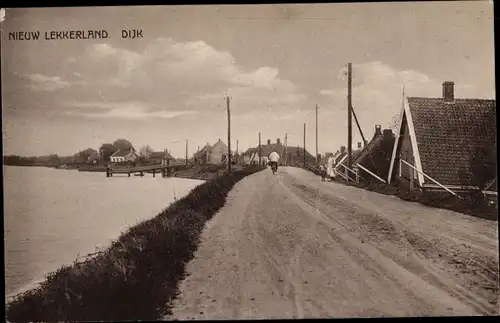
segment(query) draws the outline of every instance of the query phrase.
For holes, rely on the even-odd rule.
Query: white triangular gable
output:
[[[415,165],[412,165],[418,170],[417,175],[418,181],[420,186],[422,186],[424,182],[424,177],[422,173],[423,172],[417,143],[415,131],[411,114],[409,107],[408,100],[403,93],[403,100],[402,109],[400,115],[397,134],[395,142],[393,147],[393,151],[388,175],[388,183],[390,183],[394,167],[395,160],[398,152],[397,150],[399,142],[400,137],[402,137],[404,129],[402,126],[402,122],[405,116],[409,130],[410,140],[412,151],[415,161]]]

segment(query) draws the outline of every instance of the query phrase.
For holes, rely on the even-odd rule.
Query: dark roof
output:
[[[127,156],[130,152],[133,152],[133,150],[120,150],[116,151],[113,155],[110,156],[113,157],[123,157]]]
[[[459,175],[461,170],[468,170],[472,152],[480,146],[491,144],[491,140],[496,141],[495,106],[495,100],[471,99],[455,99],[454,103],[445,103],[442,98],[426,98],[408,97],[409,107],[415,131],[417,144],[424,173],[443,184],[452,185],[460,185]]]
[[[285,146],[280,143],[273,143],[275,144],[265,145],[261,145],[261,155],[264,156],[268,156],[271,152],[276,151],[281,157],[284,153]],[[253,147],[248,149],[242,154],[245,155],[251,155],[254,153],[259,151],[259,147]],[[288,147],[289,151],[291,147]]]
[[[352,157],[351,155],[352,161],[352,165],[354,166],[356,165],[356,161],[359,156],[360,156],[364,149],[359,149],[357,150],[353,150],[352,153]],[[346,166],[347,166],[347,162],[348,162],[347,158],[345,158],[342,163],[343,164]],[[343,153],[342,156],[343,159],[347,154],[347,153]],[[338,161],[339,163],[341,159],[339,159]]]
[[[285,152],[285,146],[280,143],[276,143],[268,145],[261,145],[261,156],[269,156],[270,152],[276,151],[280,156],[280,157],[284,158]],[[291,154],[295,156],[298,151],[298,155],[303,156],[303,148],[295,146],[287,146],[286,149],[287,154],[289,155]],[[258,152],[259,148],[257,147],[253,147],[248,149],[241,155],[251,156],[253,153]],[[310,160],[315,159],[315,157],[306,150],[306,158]]]
[[[206,144],[202,149],[194,154],[193,158],[199,158],[203,157],[207,150],[210,150],[211,146],[208,144]]]
[[[152,152],[149,157],[151,159],[162,159],[165,157],[165,153],[168,159],[172,159],[174,158],[170,155],[171,154],[167,152],[163,152],[159,151],[161,152]]]

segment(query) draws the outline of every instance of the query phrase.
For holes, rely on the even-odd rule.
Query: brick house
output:
[[[194,154],[193,158],[194,164],[210,164],[219,165],[227,163],[228,151],[228,146],[220,139],[212,146],[207,143],[202,149]]]
[[[171,161],[175,159],[166,151],[160,151],[158,152],[153,152],[149,155],[148,159],[148,163],[151,164],[162,164],[166,161],[164,160],[169,160]]]
[[[279,138],[277,138],[275,143],[272,143],[271,140],[267,140],[267,144],[261,145],[260,150],[261,156],[261,160],[263,164],[267,164],[270,155],[273,151],[277,152],[280,157],[278,164],[281,165],[285,165],[286,164],[292,166],[302,166],[304,157],[304,149],[298,146],[284,146]],[[243,155],[244,164],[259,164],[259,147],[254,147],[248,149]],[[306,151],[306,163],[311,164],[316,164],[316,159],[313,155]]]
[[[442,86],[443,96],[439,98],[404,97],[399,123],[394,145],[387,179],[389,183],[395,178],[404,183],[408,184],[411,189],[444,190],[438,183],[455,192],[480,188],[474,181],[477,176],[472,167],[481,149],[496,147],[496,100],[478,99],[454,99],[454,82],[444,82]],[[483,193],[496,195],[496,156],[494,162],[494,173],[483,171],[478,172],[482,175],[490,177],[483,189]],[[414,167],[409,167],[406,162]]]
[[[132,162],[133,162],[139,158],[139,157],[135,152],[133,148],[129,150],[119,150],[110,156],[110,159],[111,163]]]
[[[267,163],[269,156],[273,151],[277,152],[280,157],[279,165],[284,165],[284,154],[285,148],[280,139],[278,138],[275,143],[271,143],[270,139],[267,140],[267,144],[261,145],[260,149],[261,159],[262,163]],[[259,147],[248,148],[242,155],[243,157],[243,163],[247,165],[252,164],[258,164],[259,160]]]

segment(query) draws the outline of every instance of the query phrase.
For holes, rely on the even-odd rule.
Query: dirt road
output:
[[[173,303],[173,315],[165,319],[243,319],[407,316],[470,315],[498,314],[499,310],[498,301],[498,252],[497,223],[445,210],[436,209],[336,183],[321,182],[317,176],[298,168],[281,168],[275,177],[268,170],[252,175],[239,182],[229,194],[227,204],[207,225],[194,260],[187,265],[188,276],[180,285],[180,295]]]

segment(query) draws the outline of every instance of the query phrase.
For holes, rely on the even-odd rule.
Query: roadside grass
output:
[[[407,186],[394,180],[393,184],[388,184],[372,182],[348,183],[346,185],[354,186],[382,194],[396,196],[406,201],[417,202],[432,207],[446,209],[470,215],[481,218],[492,220],[498,220],[498,208],[494,205],[489,205],[487,201],[480,192],[471,192],[461,193],[459,198],[447,192],[419,191],[410,191]]]
[[[156,320],[170,313],[169,303],[177,296],[178,283],[185,277],[185,266],[193,257],[199,243],[199,238],[205,224],[225,203],[227,194],[239,180],[262,169],[257,167],[252,167],[225,174],[213,180],[197,186],[185,197],[176,201],[154,218],[144,221],[122,233],[107,249],[72,265],[62,267],[55,272],[49,274],[38,287],[15,297],[6,307],[6,319],[11,322],[56,321],[89,321]]]

